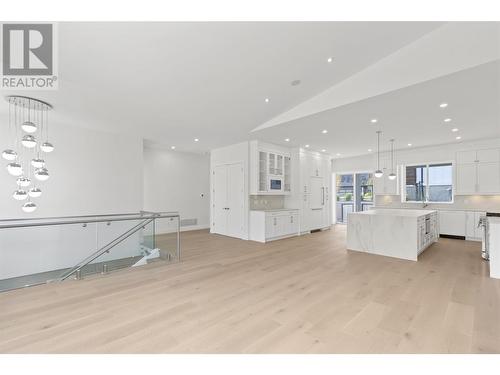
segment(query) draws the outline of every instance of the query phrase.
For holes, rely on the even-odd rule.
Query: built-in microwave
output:
[[[283,181],[281,178],[271,177],[269,180],[269,190],[272,191],[282,191],[283,189]]]

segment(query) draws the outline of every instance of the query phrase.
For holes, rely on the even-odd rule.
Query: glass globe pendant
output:
[[[46,141],[40,147],[40,148],[43,152],[48,153],[52,152],[54,149],[54,147],[50,142]]]
[[[388,177],[390,181],[391,180],[395,180],[397,176],[396,175],[394,172],[394,139],[392,139],[390,140],[391,146],[391,172]]]
[[[14,190],[13,197],[16,200],[23,200],[27,199],[28,195],[28,194],[25,190],[19,189],[15,191]]]
[[[35,158],[31,160],[31,164],[34,168],[38,169],[39,168],[43,168],[45,165],[45,161],[43,159],[37,158]]]
[[[21,126],[22,130],[26,132],[27,133],[32,133],[36,132],[37,128],[37,125],[30,121],[25,121]]]
[[[388,178],[391,180],[395,180],[396,178],[396,174],[392,172],[392,173],[388,175]]]
[[[9,161],[13,161],[17,159],[18,156],[16,151],[9,149],[7,149],[2,152],[2,158]]]
[[[35,147],[37,143],[35,137],[31,135],[26,135],[22,138],[21,142],[24,147],[29,148],[33,148]]]
[[[27,187],[31,184],[31,180],[29,178],[25,177],[19,177],[17,180],[17,184],[21,187]]]
[[[28,202],[27,202],[23,205],[22,210],[27,213],[30,213],[35,211],[37,207],[36,204],[30,201]]]
[[[376,178],[380,178],[383,176],[383,172],[380,168],[380,136],[381,132],[380,130],[376,132],[377,136],[377,169],[374,173],[374,175]]]
[[[11,163],[10,162],[7,166],[7,170],[10,175],[15,176],[19,176],[23,174],[23,170],[21,165],[19,163],[15,162]]]
[[[42,192],[40,188],[34,187],[35,188],[31,188],[28,192],[28,195],[33,198],[37,198],[41,196]]]
[[[48,180],[50,176],[47,169],[45,168],[39,168],[35,170],[34,174],[36,179],[40,181],[44,181]]]
[[[379,170],[376,170],[374,173],[375,177],[377,178],[381,178],[383,175],[383,171]]]

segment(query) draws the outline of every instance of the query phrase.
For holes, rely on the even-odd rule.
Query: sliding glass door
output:
[[[373,204],[373,181],[371,173],[352,173],[348,174],[336,174],[336,205],[335,209],[336,213],[336,223],[346,223],[348,213],[362,211],[369,209]]]

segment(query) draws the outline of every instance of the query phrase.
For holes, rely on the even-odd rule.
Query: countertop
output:
[[[422,210],[443,211],[457,211],[478,212],[487,212],[487,210],[475,209],[466,208],[460,209],[462,208],[448,207],[442,207],[434,208],[436,207],[428,208],[416,207],[412,208],[400,207],[388,207],[381,206],[377,207],[373,207],[373,209],[381,209],[385,210],[388,209],[395,210],[393,209],[400,210]]]
[[[272,212],[289,211],[297,211],[300,209],[292,208],[280,208],[278,209],[266,209],[256,210],[252,210],[250,211],[265,212]]]
[[[436,210],[412,209],[373,209],[365,211],[349,213],[349,215],[353,214],[360,215],[378,215],[391,216],[414,217],[418,217],[437,212]]]

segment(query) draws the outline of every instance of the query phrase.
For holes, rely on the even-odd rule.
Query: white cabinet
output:
[[[485,150],[465,151],[457,152],[456,158],[457,162],[456,167],[456,183],[455,194],[460,195],[481,194],[485,195],[492,194],[500,194],[500,149],[483,149]]]
[[[471,240],[482,241],[483,229],[482,227],[479,227],[479,221],[480,217],[485,215],[485,212],[471,211],[466,211],[466,233],[465,235],[466,239]]]
[[[256,141],[250,141],[250,194],[255,195],[285,195],[290,193],[291,189],[291,170],[292,172],[290,153],[287,149],[277,146]],[[271,184],[274,187],[271,189]]]
[[[439,213],[439,226],[441,235],[447,235],[465,237],[466,235],[466,211],[451,211],[440,210]]]
[[[399,168],[395,167],[394,172],[396,175],[396,179],[390,180],[388,177],[392,170],[390,167],[390,160],[386,159],[381,161],[380,167],[383,172],[383,176],[379,178],[373,177],[374,191],[374,195],[400,195],[399,186]]]
[[[278,239],[294,236],[299,234],[299,210],[280,210],[278,211],[250,211],[250,240],[261,242],[265,242]]]
[[[245,202],[244,189],[244,169],[242,163],[235,163],[216,166],[213,171],[213,190],[212,223],[212,232],[224,235],[240,238],[244,238],[244,221],[245,211],[244,206]]]

